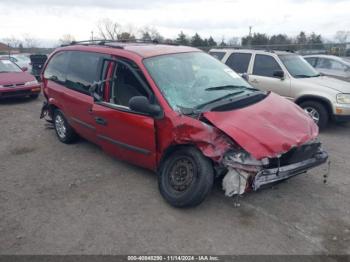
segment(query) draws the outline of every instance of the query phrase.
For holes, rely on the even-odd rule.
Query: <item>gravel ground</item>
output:
[[[159,194],[156,176],[150,172],[117,160],[107,155],[98,147],[84,140],[72,145],[64,145],[58,141],[53,129],[38,117],[42,99],[37,100],[15,99],[0,102],[0,254],[204,254],[350,254],[350,124],[332,125],[320,135],[332,161],[331,175],[327,184],[323,184],[324,168],[318,168],[305,175],[301,175],[269,188],[245,195],[241,199],[241,206],[235,209],[233,199],[225,197],[218,182],[207,200],[200,206],[190,209],[176,209],[168,205]]]

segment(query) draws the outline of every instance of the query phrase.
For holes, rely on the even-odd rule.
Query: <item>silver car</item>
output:
[[[308,61],[312,66],[325,75],[331,76],[336,78],[350,82],[350,62],[348,59],[334,56],[330,55],[306,55],[308,56],[304,56],[304,59]]]

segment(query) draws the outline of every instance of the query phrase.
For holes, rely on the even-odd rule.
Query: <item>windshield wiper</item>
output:
[[[210,91],[221,90],[238,89],[244,88],[246,89],[250,89],[257,90],[255,89],[247,86],[239,85],[225,85],[221,86],[211,87],[205,89],[205,91]]]
[[[210,104],[216,103],[217,102],[228,98],[232,96],[234,96],[238,94],[244,93],[244,91],[240,91],[236,92],[230,93],[226,95],[215,99],[205,103],[199,105],[194,108],[199,109],[200,109]]]

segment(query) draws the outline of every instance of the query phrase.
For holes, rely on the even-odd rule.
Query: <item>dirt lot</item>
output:
[[[313,171],[307,175],[301,175],[271,188],[248,194],[241,199],[241,207],[235,208],[232,199],[225,197],[218,182],[209,198],[197,208],[181,210],[173,208],[164,201],[158,192],[156,176],[147,171],[119,161],[107,155],[96,146],[83,140],[73,145],[65,145],[59,142],[53,130],[38,118],[42,100],[18,99],[0,102],[0,254],[168,254],[300,254],[350,254],[350,125],[332,125],[320,135],[331,157],[332,167],[329,184],[324,185],[322,179],[323,167]]]

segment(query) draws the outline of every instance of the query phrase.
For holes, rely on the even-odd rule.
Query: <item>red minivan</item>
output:
[[[311,118],[295,104],[271,92],[264,92],[254,89],[236,73],[213,57],[197,49],[189,47],[141,43],[128,43],[107,41],[74,43],[58,49],[52,53],[45,65],[42,76],[44,94],[47,100],[43,106],[41,116],[49,116],[55,128],[59,140],[64,143],[73,143],[79,135],[98,145],[115,157],[154,171],[158,174],[159,188],[162,195],[169,203],[177,207],[194,206],[202,202],[209,193],[213,185],[214,178],[223,177],[223,188],[228,196],[241,194],[302,173],[327,161],[328,156],[318,140],[318,128]]]

